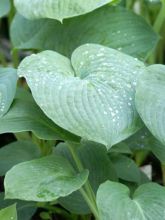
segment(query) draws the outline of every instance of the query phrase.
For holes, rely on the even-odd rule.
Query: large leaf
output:
[[[57,21],[48,19],[43,19],[35,21],[30,21],[19,15],[16,15],[11,26],[11,36],[14,47],[21,49],[30,49],[32,48],[42,50],[48,50],[46,49],[54,50],[67,56],[71,55],[74,49],[83,44],[88,43],[96,43],[104,45],[113,48],[121,50],[126,53],[134,56],[140,58],[144,58],[147,54],[156,44],[158,40],[157,35],[153,31],[151,27],[146,23],[144,19],[129,11],[124,8],[118,7],[103,7],[91,13],[72,19],[68,19],[62,24]]]
[[[69,131],[86,139],[104,144],[108,149],[113,145],[128,137],[139,129],[141,123],[135,109],[134,102],[135,87],[137,78],[144,70],[144,65],[139,61],[116,50],[93,44],[88,44],[80,47],[73,52],[71,61],[67,58],[53,51],[46,51],[26,58],[21,64],[18,71],[19,75],[25,77],[35,100],[49,118],[50,118],[59,126]]]
[[[6,15],[10,10],[10,0],[0,0],[0,17],[2,17]]]
[[[165,145],[165,92],[165,66],[163,65],[153,65],[149,67],[148,66],[148,71],[145,72],[140,78],[137,86],[136,99],[136,106],[139,113],[142,119],[148,128],[155,137]]]
[[[75,146],[77,149],[77,153],[82,163],[84,168],[89,170],[89,182],[91,186],[95,194],[100,184],[104,182],[108,179],[113,181],[117,181],[117,178],[114,167],[108,157],[107,152],[105,147],[99,144],[91,142],[84,142],[79,146]],[[89,208],[81,195],[79,191],[77,191],[66,197],[62,198],[59,199],[60,204],[71,212],[74,213],[81,214],[85,214],[90,213],[90,212]],[[74,166],[74,162],[66,144],[59,144],[56,148],[55,152],[68,158]]]
[[[154,183],[149,183],[141,185],[135,192],[131,197],[129,190],[124,184],[118,183],[108,181],[103,184],[100,187],[97,194],[97,203],[100,214],[100,220],[117,220],[121,219],[122,220],[163,220],[165,219],[164,215],[165,199],[165,188]]]
[[[44,0],[36,0],[32,2],[29,0],[23,1],[25,0],[14,0],[15,5],[20,14],[21,14],[27,18],[32,19],[45,18],[49,18],[56,19],[60,21],[61,21],[65,18],[73,17],[76,16],[87,13],[96,9],[108,3],[114,1],[112,0],[103,0],[99,1],[93,0],[78,0],[80,1],[74,0],[48,0],[50,1]]]
[[[17,218],[16,205],[11,205],[13,206],[10,206],[1,210],[0,211],[0,219],[5,220],[17,220]]]
[[[2,176],[10,169],[15,165],[22,162],[34,159],[40,156],[40,152],[38,147],[36,145],[29,141],[17,141],[5,146],[2,148],[0,148],[0,176]]]
[[[58,199],[59,197],[63,197],[68,195],[77,190],[86,182],[88,176],[88,172],[89,171],[85,170],[80,173],[75,173],[72,167],[64,157],[52,155],[43,158],[21,163],[15,166],[9,171],[7,173],[5,179],[5,192],[6,198],[14,199],[18,199],[30,201],[52,201]]]
[[[55,124],[49,119],[48,119],[38,106],[36,104],[32,98],[29,93],[20,90],[19,93],[13,103],[9,111],[0,120],[0,133],[14,132],[12,133],[14,133],[26,131],[32,131],[38,137],[42,139],[51,140],[61,140],[65,139],[75,141],[79,141],[79,137],[76,136],[66,131]]]
[[[5,208],[8,206],[13,205],[11,204],[16,204],[17,212],[17,214],[18,220],[31,220],[32,216],[33,216],[37,209],[36,203],[34,202],[29,202],[17,200],[8,200],[4,199],[4,193],[0,193],[0,209]],[[4,220],[3,218],[2,220]],[[10,220],[9,218],[8,220]]]
[[[8,110],[12,102],[15,95],[16,90],[17,78],[16,70],[11,68],[0,68],[0,117],[4,115]]]

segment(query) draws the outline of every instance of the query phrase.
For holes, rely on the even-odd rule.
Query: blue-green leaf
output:
[[[27,1],[21,0],[14,0],[15,5],[20,14],[21,14],[27,18],[32,19],[45,18],[49,18],[56,19],[60,21],[61,21],[65,18],[68,18],[76,16],[83,14],[85,14],[98,8],[108,3],[113,2],[113,0],[100,0],[102,1],[94,0],[66,0],[48,0],[50,1],[44,0],[36,0],[32,2],[31,0],[25,0]]]
[[[81,188],[86,181],[88,177],[88,172],[89,171],[85,170],[79,173],[76,173],[68,161],[64,157],[55,155],[51,155],[46,157],[22,163],[15,166],[9,171],[7,173],[5,179],[5,198],[12,199],[17,199],[29,201],[39,201],[43,202],[56,200],[60,197],[64,197]]]
[[[110,47],[116,49],[120,50],[135,57],[144,59],[148,53],[155,47],[158,40],[158,36],[153,31],[152,27],[148,25],[144,19],[130,11],[124,8],[120,7],[108,7],[106,6],[86,15],[80,16],[76,18],[64,20],[63,24],[53,20],[47,19],[42,19],[35,21],[28,20],[21,16],[17,14],[15,17],[11,26],[11,37],[14,47],[21,49],[30,49],[32,48],[40,50],[54,50],[66,56],[70,56],[74,50],[74,49],[83,44],[88,43],[95,43]]]
[[[149,183],[141,185],[135,192],[134,194],[130,196],[130,192],[128,188],[124,184],[107,181],[101,185],[97,193],[97,203],[100,215],[100,220],[120,220],[118,219],[125,220],[165,220],[165,214],[164,210],[165,204],[165,188],[154,183]]]
[[[16,70],[11,68],[0,68],[0,117],[2,117],[8,110],[14,98],[16,90],[17,78]]]

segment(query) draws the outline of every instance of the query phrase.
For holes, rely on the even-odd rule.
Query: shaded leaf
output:
[[[4,148],[0,148],[0,175],[2,176],[10,169],[15,165],[22,162],[34,159],[40,156],[40,152],[38,147],[36,145],[29,141],[17,141],[2,147]]]
[[[115,168],[118,178],[123,179],[127,181],[129,181],[139,183],[141,179],[141,176],[139,168],[137,166],[133,160],[128,157],[127,157],[123,155],[117,154],[119,155],[111,155],[110,153],[110,158]]]
[[[36,204],[33,202],[29,202],[17,200],[7,200],[5,199],[4,201],[4,193],[0,193],[0,209],[4,208],[11,205],[15,203],[16,205],[17,210],[18,220],[31,220],[32,215],[33,216],[37,209]]]
[[[44,19],[33,21],[28,20],[21,16],[17,14],[15,17],[11,26],[11,37],[14,47],[21,49],[30,49],[32,48],[42,50],[54,50],[62,54],[70,57],[75,48],[83,44],[88,43],[95,43],[104,45],[112,48],[121,50],[126,53],[139,58],[145,58],[149,51],[155,47],[158,40],[158,36],[154,33],[152,29],[146,22],[143,18],[124,8],[120,7],[104,7],[86,15],[77,17],[78,18],[64,20],[63,25],[57,21],[48,19]]]
[[[16,90],[17,78],[16,70],[11,68],[0,68],[0,117],[4,115],[8,110],[14,98]]]
[[[0,120],[1,121],[0,126],[0,133],[6,133],[11,132],[16,133],[26,131],[32,131],[38,137],[42,139],[51,140],[61,140],[65,139],[73,141],[79,141],[79,137],[76,136],[66,131],[55,124],[49,119],[48,119],[38,106],[36,104],[33,100],[29,93],[25,92],[25,95],[23,91],[21,96],[21,92],[18,98],[18,94],[7,114],[3,116]]]

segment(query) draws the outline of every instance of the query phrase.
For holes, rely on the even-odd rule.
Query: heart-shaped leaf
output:
[[[107,146],[108,150],[113,145],[126,138],[138,130],[141,125],[134,104],[135,87],[137,77],[144,71],[144,67],[143,63],[135,59],[116,50],[93,44],[88,44],[80,47],[74,51],[71,61],[67,58],[55,52],[47,51],[26,58],[19,67],[19,75],[25,77],[35,99],[37,103],[42,109],[48,117],[61,127],[69,131],[86,139],[101,143]]]
[[[131,197],[128,187],[120,183],[118,183],[107,181],[101,185],[97,193],[97,203],[100,215],[100,220],[120,220],[118,219],[125,220],[163,220],[165,215],[164,206],[165,208],[165,188],[154,183],[149,183],[141,185],[135,192]]]
[[[64,197],[81,188],[81,187],[86,181],[88,177],[88,172],[89,171],[85,170],[80,173],[76,173],[70,164],[65,158],[60,156],[51,155],[43,158],[21,163],[15,166],[9,171],[7,173],[5,179],[5,198],[13,199],[17,199],[31,201],[52,201],[57,199],[60,197]]]
[[[136,92],[136,106],[139,113],[141,117],[145,124],[154,136],[164,144],[165,144],[165,66],[163,65],[153,65],[149,67],[148,67],[146,72],[144,74],[143,73],[139,79]]]
[[[12,205],[8,207],[1,210],[0,211],[0,219],[5,220],[17,220],[17,216],[16,205]]]
[[[69,57],[72,53],[74,49],[83,44],[88,43],[96,43],[116,49],[120,50],[135,57],[142,58],[144,59],[150,50],[154,48],[158,40],[158,36],[153,32],[152,27],[148,25],[144,19],[128,10],[124,8],[120,7],[108,7],[106,6],[91,13],[71,19],[64,20],[64,23],[62,24],[55,20],[47,19],[42,19],[33,21],[26,19],[20,15],[17,14],[14,19],[11,26],[11,37],[14,47],[21,49],[29,49],[33,48],[41,50],[54,50],[60,53]]]
[[[25,0],[15,0],[14,2],[16,7],[20,14],[21,14],[27,18],[32,19],[45,18],[49,18],[56,19],[60,21],[61,21],[65,18],[73,17],[76,16],[87,13],[96,9],[104,5],[113,1],[114,0],[103,0],[99,1],[93,0],[82,0],[48,0],[50,1],[44,0],[37,0],[33,1],[29,0],[23,1]]]
[[[14,98],[16,90],[17,78],[16,70],[11,68],[0,68],[0,117],[4,115],[8,110]]]

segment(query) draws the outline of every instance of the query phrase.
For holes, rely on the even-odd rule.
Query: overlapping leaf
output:
[[[67,56],[71,55],[74,49],[83,44],[88,43],[96,43],[104,45],[113,48],[121,50],[126,53],[139,58],[145,58],[148,52],[154,48],[158,40],[157,35],[153,31],[151,27],[146,23],[144,19],[129,11],[124,8],[120,7],[104,7],[86,15],[80,16],[76,18],[70,19],[65,20],[63,24],[59,23],[58,21],[47,19],[43,19],[35,21],[30,21],[19,15],[14,18],[11,28],[11,37],[13,44],[16,48],[25,49],[29,49],[33,48],[35,49],[44,50],[48,49],[56,51]],[[23,0],[25,3],[27,2]]]
[[[48,118],[45,115],[41,110],[36,104],[29,93],[24,91],[25,90],[19,90],[15,99],[10,109],[0,120],[0,133],[14,132],[15,133],[26,131],[32,131],[38,137],[42,139],[51,140],[64,140],[66,139],[72,141],[79,141],[79,137],[76,136],[66,131],[58,126],[54,123]]]
[[[155,137],[164,144],[165,144],[165,66],[163,65],[153,65],[149,67],[148,66],[148,71],[145,72],[140,78],[137,86],[136,99],[136,106],[139,113],[142,119],[148,128]]]
[[[29,141],[17,141],[7,145],[0,149],[0,176],[2,176],[10,169],[15,165],[22,162],[31,160],[36,158],[40,156],[40,152],[38,147],[36,145]]]
[[[17,216],[18,220],[31,220],[32,216],[33,216],[37,209],[36,203],[34,202],[29,202],[17,200],[8,200],[4,199],[4,193],[0,193],[0,209],[1,209],[5,208],[14,204],[16,204],[17,214]],[[9,220],[13,220],[11,219],[6,219]],[[4,220],[3,218],[2,220]]]
[[[36,0],[32,2],[31,0],[25,0],[27,1],[21,0],[15,0],[14,2],[16,7],[20,14],[21,14],[27,18],[32,19],[45,18],[49,18],[56,19],[60,21],[61,21],[65,18],[68,18],[76,16],[87,13],[96,9],[104,5],[113,1],[114,0],[103,0],[99,1],[93,0],[78,0],[80,1],[74,0]]]
[[[108,181],[103,184],[100,187],[97,194],[97,203],[100,214],[100,219],[103,220],[120,220],[118,219],[125,220],[165,220],[165,214],[164,210],[165,204],[165,188],[154,183],[149,183],[141,185],[135,192],[131,198],[129,189],[125,185]]]
[[[0,117],[4,115],[8,110],[14,98],[16,90],[17,78],[16,70],[15,70],[11,68],[0,68]]]
[[[5,220],[17,220],[17,218],[16,205],[12,205],[8,207],[1,210],[0,211],[0,219]]]
[[[42,109],[48,117],[61,127],[69,131],[86,139],[98,142],[104,144],[108,149],[113,145],[128,137],[139,129],[141,123],[137,114],[134,104],[134,98],[136,81],[138,76],[144,71],[144,67],[143,63],[129,56],[115,50],[98,45],[92,44],[80,46],[73,54],[71,61],[67,58],[53,51],[46,51],[39,54],[28,57],[21,64],[18,71],[20,76],[24,76],[32,92],[33,96],[37,103]]]
[[[88,177],[88,172],[89,171],[85,170],[80,173],[75,173],[72,167],[64,157],[52,155],[43,158],[21,163],[15,166],[9,171],[7,173],[5,179],[5,192],[6,198],[13,199],[18,199],[30,201],[52,201],[58,199],[59,197],[63,197],[68,195],[77,190],[85,183]]]
[[[82,163],[84,168],[89,170],[89,182],[91,186],[94,193],[96,193],[99,186],[102,183],[108,179],[113,181],[117,181],[117,177],[113,165],[109,159],[107,152],[105,147],[99,144],[92,142],[82,142],[80,147],[76,146],[74,146],[78,149],[77,153]],[[71,212],[73,213],[82,214],[87,214],[91,212],[83,197],[82,196],[79,191],[77,191],[66,197],[62,198],[59,199],[59,203],[65,208]],[[59,144],[55,150],[56,155],[57,153],[63,156],[68,158],[74,166],[74,162],[71,154],[70,153],[66,144]]]

